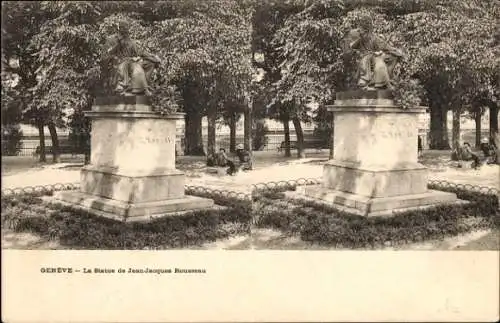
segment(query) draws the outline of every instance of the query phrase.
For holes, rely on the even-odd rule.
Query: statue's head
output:
[[[126,37],[130,36],[129,35],[129,27],[130,27],[128,22],[124,21],[120,21],[118,25],[118,32],[121,36]]]
[[[364,34],[371,33],[373,30],[373,22],[372,18],[368,15],[365,15],[360,18],[358,23],[362,33]]]

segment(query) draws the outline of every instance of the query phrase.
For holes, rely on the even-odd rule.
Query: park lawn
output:
[[[250,201],[208,190],[199,191],[187,189],[186,194],[202,196],[213,199],[216,205],[223,206],[209,209],[195,210],[182,214],[155,219],[147,222],[123,222],[92,215],[83,210],[59,204],[48,203],[45,199],[52,195],[52,191],[38,192],[2,196],[2,248],[41,249],[93,249],[116,250],[166,249],[220,247],[216,242],[235,237],[249,235],[251,222]]]
[[[199,250],[314,250],[332,250],[333,247],[316,244],[310,242],[302,241],[299,237],[283,233],[277,230],[253,228],[250,236],[246,235],[241,235],[219,240],[215,242],[207,242],[200,246],[192,246],[184,249]],[[399,246],[398,248],[386,247],[379,250],[461,250],[488,251],[500,251],[500,230],[495,230],[479,231],[479,237],[473,233],[460,235],[454,237],[441,240],[434,240],[416,244],[410,244]],[[2,249],[57,250],[70,249],[56,241],[52,241],[41,237],[32,233],[21,233],[2,228]]]
[[[57,240],[50,240],[33,233],[27,232],[15,232],[12,230],[6,228],[2,228],[2,239],[1,243],[2,249],[27,250],[58,250],[71,249],[71,248],[62,244]],[[214,242],[206,242],[197,246],[191,246],[180,249],[203,250],[243,250],[251,248],[251,238],[247,235],[236,235],[228,238],[218,240]]]
[[[493,230],[481,230],[442,239],[436,239],[418,243],[413,243],[405,244],[395,247],[384,247],[377,249],[368,249],[371,250],[383,250],[387,251],[396,250],[429,250],[462,250],[485,251],[500,251],[500,229]],[[254,228],[252,231],[252,249],[263,250],[352,250],[348,248],[341,249],[301,240],[299,236],[285,233],[278,230],[266,228]]]
[[[477,239],[473,239],[467,242],[461,246],[457,246],[456,249],[465,250],[493,250],[500,251],[500,229],[496,229],[484,235]]]
[[[292,193],[295,189],[295,183],[286,185],[263,188],[254,195],[253,214],[257,228],[265,230],[262,241],[268,239],[271,244],[281,241],[276,247],[287,245],[294,248],[331,249],[362,249],[377,250],[389,248],[396,249],[415,249],[446,250],[466,246],[467,242],[483,238],[486,242],[480,246],[481,250],[492,247],[491,241],[483,237],[491,232],[497,233],[500,226],[500,213],[497,196],[490,191],[472,191],[461,186],[438,184],[431,184],[429,188],[456,193],[458,198],[469,203],[462,204],[440,205],[423,209],[418,209],[401,212],[389,217],[367,217],[346,213],[330,205]],[[499,249],[493,243],[493,250]],[[262,248],[270,247],[267,243]],[[267,239],[266,232],[271,233]],[[253,230],[252,235],[259,231]]]

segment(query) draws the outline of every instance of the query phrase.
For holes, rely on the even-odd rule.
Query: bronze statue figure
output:
[[[107,83],[110,90],[122,95],[151,95],[150,86],[151,76],[154,69],[160,62],[159,58],[140,49],[134,40],[131,39],[129,33],[129,25],[125,22],[120,22],[118,29],[118,33],[109,37],[106,42],[102,59],[106,68],[107,72],[104,73],[107,78]]]
[[[370,17],[366,17],[360,21],[360,28],[352,30],[346,37],[348,50],[354,50],[359,52],[361,56],[355,77],[356,78],[357,86],[363,89],[392,89],[391,80],[394,68],[399,58],[404,56],[400,50],[391,46],[385,41],[373,33],[373,24]]]

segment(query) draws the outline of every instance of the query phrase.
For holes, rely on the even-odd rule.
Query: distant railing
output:
[[[265,144],[260,147],[252,147],[256,151],[283,151],[283,146],[282,144],[285,140],[285,136],[283,130],[269,130],[266,135]],[[23,137],[20,148],[17,153],[7,152],[3,152],[3,155],[8,156],[37,156],[37,148],[39,145],[39,141],[37,138],[29,137]],[[223,148],[229,151],[230,145],[230,134],[218,134],[216,138],[216,148]],[[62,137],[61,145],[66,146],[71,145],[75,147],[74,152],[70,152],[74,155],[79,155],[84,153],[79,149],[81,145],[77,142],[68,143],[67,137]],[[422,140],[423,150],[428,150],[429,129],[420,129],[419,134]],[[462,134],[463,140],[473,144],[475,134],[473,130],[465,130]],[[311,129],[304,132],[305,141],[314,139],[327,141],[325,138],[315,138]],[[240,144],[243,143],[244,139],[243,135],[238,133],[235,137],[236,144]],[[290,141],[295,142],[298,140],[294,131],[290,131]],[[50,140],[46,139],[46,152],[48,155],[52,145]],[[176,140],[179,145],[183,142],[183,137],[178,134]],[[207,137],[203,136],[202,141],[205,148],[207,147]],[[319,147],[323,150],[327,151],[328,149],[327,145],[322,145],[326,147]],[[482,131],[482,136],[487,136],[487,131]],[[306,143],[306,148],[308,147]]]

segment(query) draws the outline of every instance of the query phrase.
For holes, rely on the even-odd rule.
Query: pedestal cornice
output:
[[[395,103],[393,93],[389,90],[352,90],[354,91],[336,92],[336,99],[333,105],[327,105],[327,110],[331,112],[352,112],[375,113],[424,113],[427,108],[422,106],[405,109]]]
[[[410,108],[404,109],[398,106],[389,104],[378,104],[371,102],[366,101],[362,102],[364,100],[347,100],[350,102],[339,102],[335,101],[335,104],[326,106],[329,112],[343,113],[350,113],[354,112],[359,113],[404,113],[408,114],[421,113],[425,113],[427,107],[420,107]]]

